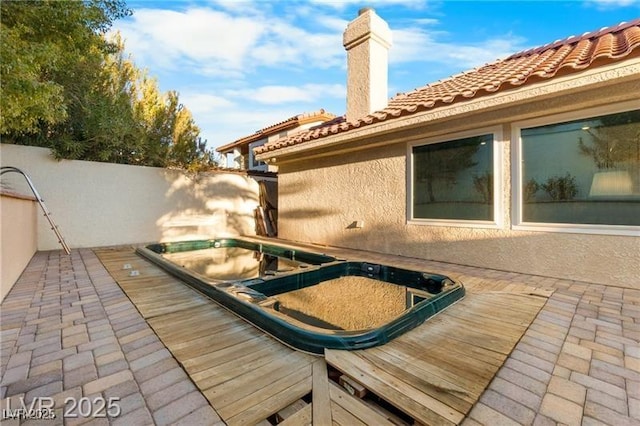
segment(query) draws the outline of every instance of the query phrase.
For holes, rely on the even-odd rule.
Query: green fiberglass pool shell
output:
[[[362,349],[386,343],[417,326],[463,297],[465,293],[464,286],[442,275],[404,269],[386,265],[340,260],[327,255],[298,250],[273,244],[265,244],[237,238],[154,244],[138,249],[138,253],[179,278],[187,284],[283,342],[299,350],[323,355],[325,348],[349,350]],[[358,329],[339,329],[325,326],[321,320],[287,312],[279,298],[344,277],[362,277],[396,287],[401,287],[403,308],[402,312],[378,326]],[[252,257],[262,261],[266,256],[285,262],[286,267],[277,266],[268,271],[262,266],[256,267],[259,271],[240,279],[240,274],[204,274],[201,266],[195,269],[184,266],[182,258],[170,260],[167,254],[178,253],[182,256],[194,255],[202,257],[205,249],[217,256],[215,249],[238,248],[252,252]],[[340,297],[348,298],[350,293],[349,284],[339,288]]]

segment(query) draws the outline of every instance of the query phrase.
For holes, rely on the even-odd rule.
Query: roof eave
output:
[[[318,121],[324,122],[335,118],[336,116],[323,110],[320,110],[321,112],[300,115],[260,130],[251,135],[239,139],[226,145],[221,146],[215,149],[222,154],[232,151],[235,148],[249,144],[258,140],[263,139],[283,131],[293,129],[302,125]]]
[[[379,122],[333,135],[310,140],[258,154],[255,159],[277,165],[294,160],[299,154],[304,153],[306,158],[317,150],[333,147],[337,149],[341,145],[346,144],[352,141],[386,133],[393,133],[407,128],[458,118],[467,114],[501,108],[511,105],[558,95],[563,92],[592,88],[607,82],[611,84],[631,78],[640,78],[640,56],[607,65],[547,80],[521,86],[516,88],[433,108],[423,112],[404,116]]]

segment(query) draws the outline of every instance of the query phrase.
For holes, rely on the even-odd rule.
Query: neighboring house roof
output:
[[[336,118],[334,114],[328,113],[323,109],[315,111],[299,114],[282,121],[259,130],[252,134],[241,138],[235,141],[217,148],[216,150],[221,153],[225,153],[230,151],[237,147],[262,139],[285,130],[290,130],[305,124],[320,121],[327,122]]]
[[[255,149],[256,154],[268,152],[314,140],[384,121],[398,118],[485,95],[511,89],[615,62],[624,58],[640,56],[640,18],[630,22],[569,38],[517,53],[506,58],[425,86],[403,94],[399,94],[390,100],[387,107],[359,119],[348,122],[343,117],[315,128],[273,141]]]

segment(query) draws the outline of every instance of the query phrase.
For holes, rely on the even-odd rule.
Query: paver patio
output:
[[[22,396],[27,403],[37,396],[52,396],[56,402],[56,424],[62,424],[62,405],[66,397],[119,397],[122,412],[118,418],[67,418],[64,424],[222,424],[220,418],[90,249],[78,249],[68,256],[59,251],[37,253],[1,306],[1,367],[0,397],[4,409],[10,402],[14,408]],[[609,285],[577,282],[362,252],[323,248],[327,252],[350,258],[365,257],[373,261],[388,261],[451,275],[462,280],[470,291],[511,291],[516,288],[543,287],[555,290],[545,305],[463,423],[468,425],[525,424],[640,425],[640,290],[625,289]],[[18,420],[3,420],[3,425],[18,424]]]

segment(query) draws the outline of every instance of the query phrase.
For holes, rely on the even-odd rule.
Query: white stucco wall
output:
[[[16,166],[29,175],[46,204],[69,246],[75,248],[203,238],[214,236],[249,235],[256,234],[253,212],[258,203],[258,186],[255,180],[242,174],[221,172],[203,176],[196,180],[180,171],[157,168],[82,161],[55,160],[48,149],[0,144],[0,158],[3,166]],[[45,218],[38,214],[38,250],[60,249],[59,245]],[[14,191],[29,195],[29,191],[21,175],[11,173],[3,175],[3,182],[11,185]]]
[[[37,204],[33,199],[18,197],[2,193],[0,197],[0,302],[4,299],[27,265],[37,249]]]
[[[550,96],[535,101],[466,114],[463,118],[441,119],[385,134],[371,134],[366,138],[323,149],[322,141],[312,142],[318,149],[295,155],[293,147],[286,157],[278,151],[279,179],[279,236],[286,239],[374,251],[538,275],[640,288],[640,234],[607,235],[516,230],[512,228],[511,195],[512,169],[511,152],[517,141],[512,139],[511,122],[601,106],[621,101],[640,103],[635,95],[640,89],[637,76],[634,80],[603,88],[568,92],[563,96]],[[474,227],[417,225],[407,221],[407,143],[437,136],[447,141],[447,136],[456,132],[484,128],[488,126],[501,127],[504,141],[498,145],[501,152],[502,209],[496,227]],[[353,226],[354,221],[363,221],[364,227],[358,228]]]

